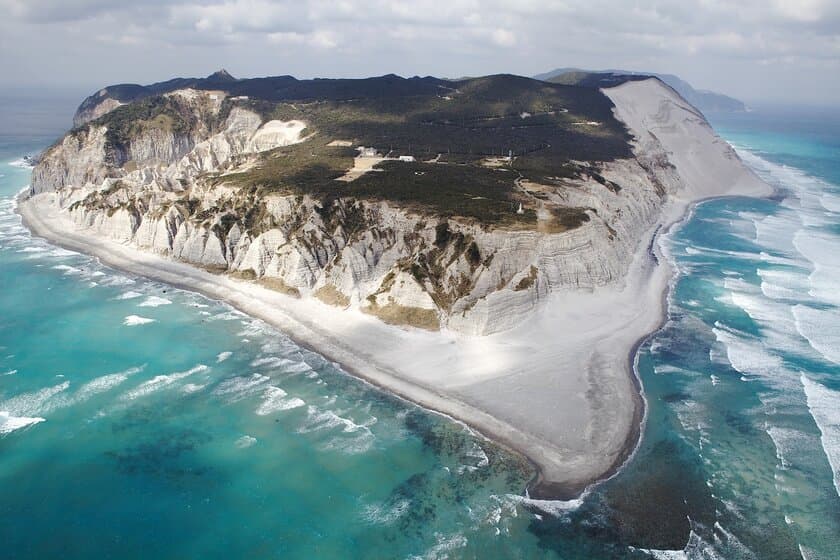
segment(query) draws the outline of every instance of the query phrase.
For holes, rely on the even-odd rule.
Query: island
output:
[[[700,200],[727,195],[766,195],[770,191],[714,132],[701,113],[661,80],[647,76],[614,77],[608,85],[565,85],[505,74],[452,81],[433,77],[299,80],[290,76],[238,80],[223,70],[203,79],[179,78],[148,86],[126,84],[104,88],[81,103],[72,130],[38,157],[30,187],[20,195],[18,209],[28,228],[55,243],[96,256],[109,265],[216,298],[269,323],[368,382],[466,424],[492,440],[530,459],[539,474],[528,489],[532,498],[571,499],[620,468],[637,445],[645,413],[643,393],[633,367],[637,347],[665,318],[665,297],[674,273],[658,241]]]

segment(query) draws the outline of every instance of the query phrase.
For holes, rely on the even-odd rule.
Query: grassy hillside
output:
[[[299,119],[307,122],[307,133],[318,133],[308,142],[269,152],[253,170],[224,178],[252,191],[308,193],[323,197],[340,196],[388,200],[443,216],[463,216],[494,224],[536,222],[534,211],[514,212],[522,198],[515,184],[520,178],[547,184],[578,175],[578,161],[603,162],[631,156],[628,131],[613,117],[611,100],[595,89],[553,84],[522,77],[503,75],[453,81],[430,78],[402,78],[393,75],[359,80],[297,80],[287,76],[238,81],[228,76],[192,83],[190,87],[223,89],[233,96],[248,95],[248,100],[225,100],[218,122],[237,104],[257,111],[266,119]],[[123,143],[135,119],[151,122],[159,114],[173,117],[176,126],[182,126],[171,103],[156,94],[113,110],[98,121],[114,127],[114,144]],[[411,155],[418,160],[413,163],[382,162],[377,169],[349,183],[335,180],[353,166],[354,148],[328,146],[332,140],[346,140],[354,146],[371,146],[388,156]],[[170,82],[182,87],[183,79]],[[149,88],[161,91],[161,83]]]

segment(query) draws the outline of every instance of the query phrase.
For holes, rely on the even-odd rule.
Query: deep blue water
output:
[[[0,552],[7,558],[705,558],[837,558],[840,547],[840,311],[840,120],[830,114],[788,108],[712,119],[717,129],[742,151],[744,159],[780,191],[773,200],[730,199],[707,202],[663,242],[678,268],[667,325],[639,350],[639,370],[650,406],[642,445],[624,472],[574,503],[537,503],[521,497],[531,469],[460,426],[388,396],[348,376],[315,353],[301,349],[281,333],[203,297],[108,269],[87,257],[57,249],[28,235],[13,212],[12,194],[27,184],[28,170],[10,163],[47,145],[64,130],[77,96],[0,99],[0,283],[0,426]]]

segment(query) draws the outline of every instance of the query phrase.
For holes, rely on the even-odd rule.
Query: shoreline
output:
[[[278,320],[276,314],[259,310],[265,302],[245,294],[245,302],[223,293],[225,282],[267,293],[282,301],[288,297],[244,281],[231,278],[108,240],[96,239],[72,228],[66,217],[42,215],[32,202],[18,194],[16,211],[32,234],[61,247],[92,256],[111,268],[154,280],[222,302],[279,330],[300,346],[323,355],[340,366],[346,373],[381,390],[466,426],[480,436],[519,456],[534,468],[535,474],[524,490],[526,497],[536,500],[571,500],[581,497],[592,487],[618,475],[635,454],[642,442],[648,406],[637,364],[639,350],[668,320],[668,300],[676,274],[674,265],[662,249],[661,240],[693,215],[696,206],[709,200],[739,195],[716,195],[693,201],[674,201],[663,209],[662,219],[653,225],[640,243],[631,273],[638,276],[637,280],[664,280],[656,296],[657,317],[632,343],[623,357],[620,372],[631,385],[631,390],[622,397],[633,404],[624,438],[612,461],[595,476],[584,476],[568,481],[552,481],[545,474],[551,470],[550,460],[541,453],[549,444],[450,394],[407,380],[398,373],[370,362],[361,350],[351,351],[323,340],[323,335],[304,322],[291,329],[288,321]],[[193,273],[175,276],[167,268]],[[403,330],[382,324],[383,329]],[[338,309],[329,307],[332,313],[343,313]]]
[[[643,221],[626,224],[636,245],[627,245],[625,270],[593,288],[566,287],[549,293],[523,322],[503,331],[478,337],[445,329],[434,332],[388,325],[355,307],[340,310],[313,297],[294,297],[255,283],[218,273],[114,240],[108,233],[77,224],[62,207],[62,194],[52,191],[19,196],[17,209],[26,228],[55,244],[96,257],[106,265],[219,300],[274,327],[299,344],[320,353],[353,376],[429,410],[464,424],[480,435],[526,459],[537,471],[525,491],[533,499],[572,499],[619,473],[640,447],[648,408],[638,367],[639,348],[668,321],[669,297],[678,271],[660,240],[691,216],[693,207],[705,200],[727,196],[766,196],[770,190],[683,100],[651,79],[602,90],[615,103],[614,113],[634,135],[638,166],[617,180],[647,181],[648,188],[661,187],[660,199],[648,201],[647,213],[626,218]],[[653,165],[658,175],[644,165]]]
[[[143,270],[133,269],[107,253],[96,251],[92,245],[83,243],[78,232],[69,238],[47,226],[28,206],[20,193],[16,198],[16,211],[21,217],[22,223],[35,236],[42,237],[54,245],[88,255],[115,269],[165,283],[179,289],[196,293],[226,304],[248,315],[263,321],[282,332],[300,346],[323,355],[328,359],[339,364],[342,370],[363,382],[429,411],[466,426],[479,436],[517,455],[534,468],[535,474],[524,490],[526,497],[535,500],[573,500],[586,494],[590,488],[618,476],[641,446],[647,417],[648,405],[638,367],[639,349],[668,321],[668,300],[678,275],[672,261],[667,254],[662,254],[661,241],[692,217],[697,206],[709,201],[738,195],[711,196],[687,203],[676,219],[663,220],[655,224],[646,244],[640,244],[647,256],[647,264],[667,273],[668,279],[658,298],[661,312],[654,328],[638,337],[626,355],[627,372],[634,388],[631,394],[633,405],[632,420],[622,447],[609,468],[600,475],[583,482],[569,484],[553,482],[545,478],[545,466],[535,459],[503,429],[498,431],[492,429],[494,418],[468,404],[421,386],[396,388],[400,381],[395,373],[382,372],[393,377],[391,384],[354,366],[311,340],[291,332],[271,318],[219,295],[195,283],[175,280],[163,271],[134,262]],[[172,263],[212,277],[220,277],[191,265],[168,260]],[[446,401],[468,414],[460,415],[449,406],[439,406]],[[145,254],[137,249],[121,246],[139,255]],[[157,255],[147,255],[162,260]]]
[[[601,479],[594,481],[593,485],[600,484],[617,476],[632,459],[642,444],[644,431],[647,420],[648,403],[638,366],[639,349],[665,326],[670,316],[670,297],[680,276],[676,263],[668,253],[659,256],[659,263],[663,259],[672,270],[671,278],[662,294],[662,305],[663,312],[660,324],[652,331],[641,337],[633,347],[628,357],[634,383],[638,390],[637,395],[641,402],[641,409],[642,413],[637,424],[635,442],[621,463],[617,464],[615,468]],[[769,191],[763,194],[736,194],[712,196],[696,200],[687,205],[682,217],[668,224],[658,226],[651,244],[661,248],[660,241],[668,237],[693,218],[697,208],[701,205],[712,201],[740,197],[766,199],[772,199],[780,193],[777,189],[770,187]],[[658,258],[653,253],[651,257]],[[632,438],[628,435],[628,442]]]
[[[346,373],[389,393],[467,426],[481,436],[519,456],[533,466],[536,474],[524,491],[530,498],[541,500],[569,500],[577,498],[591,486],[614,476],[632,456],[640,441],[646,408],[642,386],[634,365],[637,350],[658,327],[637,338],[623,358],[625,379],[631,383],[633,389],[622,397],[632,405],[623,441],[606,468],[593,469],[590,465],[575,468],[585,471],[598,470],[599,474],[593,477],[590,472],[581,472],[565,481],[554,481],[546,475],[552,468],[552,445],[459,398],[450,391],[446,393],[407,379],[399,373],[369,361],[362,350],[352,351],[335,344],[310,324],[293,319],[278,320],[277,313],[260,311],[265,302],[242,293],[234,297],[224,291],[232,284],[250,291],[271,292],[265,288],[253,285],[241,286],[246,282],[208,272],[188,264],[178,262],[111,241],[99,239],[70,228],[69,220],[58,216],[53,206],[53,215],[43,214],[44,204],[35,209],[32,199],[25,200],[19,194],[16,209],[24,224],[33,234],[61,247],[93,256],[107,266],[158,281],[223,302],[248,315],[264,321],[282,332],[303,347],[314,351],[339,364]],[[648,254],[649,232],[640,251],[644,256],[642,270],[650,268],[651,260]],[[288,299],[285,295],[272,293],[272,299]],[[655,233],[661,233],[660,225],[654,225]],[[384,326],[384,328],[401,331],[398,327]],[[667,296],[667,288],[658,299]],[[333,307],[331,313],[343,313]],[[172,269],[185,274],[175,275]],[[663,315],[657,325],[667,318]],[[660,265],[653,270],[664,268]]]

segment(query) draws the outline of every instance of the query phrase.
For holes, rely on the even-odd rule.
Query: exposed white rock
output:
[[[273,120],[267,122],[263,125],[253,134],[248,143],[246,151],[254,153],[273,149],[279,146],[285,146],[297,143],[301,141],[301,135],[307,126],[303,121],[297,120],[285,121]]]
[[[413,276],[406,272],[402,271],[393,277],[391,286],[387,291],[376,294],[373,297],[377,305],[381,306],[385,306],[389,304],[395,304],[407,307],[436,310],[437,306],[429,294],[417,281]]]
[[[57,190],[67,187],[92,188],[102,183],[109,175],[109,169],[103,163],[105,159],[106,127],[91,126],[78,133],[66,135],[59,144],[48,151],[48,157],[43,158],[33,171],[31,192],[35,194],[48,191]]]
[[[110,238],[201,266],[279,280],[304,294],[328,284],[349,297],[353,306],[394,305],[438,311],[447,328],[477,335],[501,331],[519,324],[552,292],[588,290],[622,281],[642,236],[657,220],[668,197],[696,198],[700,192],[728,192],[732,182],[753,180],[727,144],[717,137],[699,113],[671,90],[654,79],[604,90],[616,102],[616,115],[634,130],[648,131],[637,135],[634,158],[601,165],[597,173],[610,184],[585,177],[568,182],[570,188],[524,185],[541,191],[544,203],[587,208],[587,221],[569,231],[552,230],[500,231],[450,220],[449,231],[461,241],[436,247],[436,222],[383,202],[337,199],[331,208],[320,208],[320,202],[306,196],[271,195],[261,200],[243,199],[235,186],[201,181],[205,174],[227,170],[252,154],[303,141],[306,123],[298,120],[262,122],[258,114],[239,106],[232,108],[220,131],[211,134],[205,125],[180,135],[157,128],[146,129],[130,144],[127,157],[135,169],[109,167],[105,128],[93,126],[71,134],[45,154],[35,172],[32,193],[47,189],[59,191],[58,202],[79,226],[91,228]],[[197,116],[219,111],[220,102],[192,89],[169,94],[188,104]],[[184,191],[198,209],[201,222],[184,210]],[[347,215],[366,224],[349,235],[344,228]],[[257,223],[239,223],[237,215],[257,208]],[[550,216],[542,207],[537,215]]]

